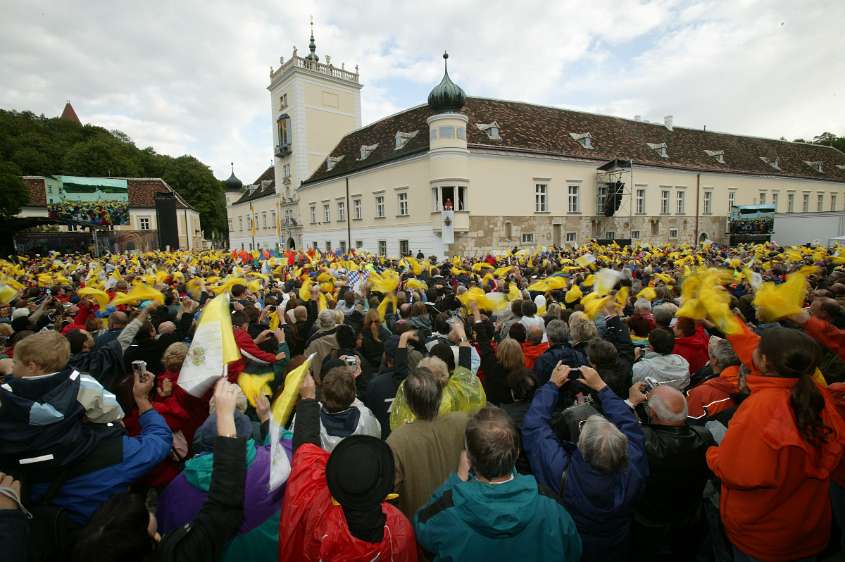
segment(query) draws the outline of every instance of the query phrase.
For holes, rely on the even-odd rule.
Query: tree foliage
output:
[[[0,167],[3,171],[0,180],[0,215],[25,203],[28,192],[20,183],[24,196],[23,203],[14,203],[20,199],[14,183],[6,177],[9,164],[15,166],[19,182],[21,175],[64,175],[116,177],[161,177],[200,213],[203,228],[207,236],[224,236],[227,228],[224,190],[221,182],[215,178],[210,168],[192,156],[173,157],[156,153],[152,147],[138,148],[129,136],[118,130],[111,131],[92,125],[83,126],[56,118],[48,118],[31,113],[0,110]]]
[[[0,218],[6,218],[16,215],[20,210],[28,201],[29,193],[21,177],[21,170],[15,163],[8,161],[0,161]]]

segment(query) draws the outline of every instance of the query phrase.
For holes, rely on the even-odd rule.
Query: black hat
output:
[[[344,507],[355,509],[365,509],[381,503],[394,488],[395,469],[393,455],[388,445],[380,439],[372,436],[357,435],[344,438],[331,453],[326,468],[326,479],[333,498]]]

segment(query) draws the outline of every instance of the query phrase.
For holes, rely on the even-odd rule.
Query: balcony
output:
[[[455,211],[453,215],[453,230],[456,232],[468,232],[470,228],[470,217],[468,211]],[[439,232],[442,230],[443,225],[443,221],[441,213],[437,212],[432,214],[432,218],[433,230]]]
[[[271,70],[271,79],[281,75],[294,68],[321,74],[334,78],[355,83],[359,83],[359,77],[357,65],[355,72],[348,71],[342,66],[339,68],[331,64],[327,63],[316,62],[309,59],[298,56],[295,49],[293,56],[282,64],[277,70]]]
[[[292,182],[291,177],[292,176],[288,175],[283,177],[283,184],[288,186],[291,185]],[[289,150],[288,153],[290,152]]]
[[[275,150],[275,156],[280,158],[291,154],[291,144],[285,144],[283,145],[276,145]]]

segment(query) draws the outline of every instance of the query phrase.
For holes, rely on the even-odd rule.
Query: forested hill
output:
[[[207,237],[225,235],[227,225],[224,193],[222,185],[214,176],[210,168],[192,156],[173,157],[156,153],[152,147],[138,148],[126,134],[116,130],[112,131],[93,125],[80,125],[72,121],[35,115],[31,112],[8,111],[0,109],[0,167],[5,173],[11,170],[24,175],[56,175],[139,177],[161,177],[200,212],[203,228]]]

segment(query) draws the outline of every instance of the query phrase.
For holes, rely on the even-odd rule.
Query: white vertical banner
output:
[[[444,244],[454,244],[454,210],[441,210],[442,230],[442,240]]]

